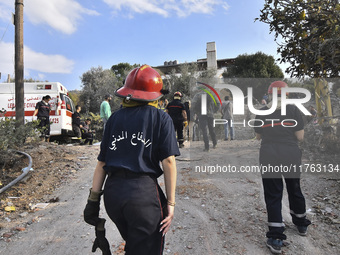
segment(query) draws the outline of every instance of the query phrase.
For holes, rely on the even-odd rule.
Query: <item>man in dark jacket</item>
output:
[[[81,106],[77,105],[76,107],[76,111],[73,113],[72,118],[72,125],[73,131],[76,137],[80,139],[81,139],[81,128],[82,128],[80,116]]]

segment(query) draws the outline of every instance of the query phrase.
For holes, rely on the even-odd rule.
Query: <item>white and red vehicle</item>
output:
[[[24,84],[24,99],[25,121],[29,122],[33,121],[33,114],[37,103],[42,100],[43,96],[50,95],[51,99],[49,103],[51,106],[50,119],[51,125],[50,136],[73,136],[72,127],[72,115],[75,109],[74,104],[68,95],[68,91],[60,82],[28,82]],[[4,113],[0,113],[0,118],[11,117],[15,118],[15,83],[0,83],[0,110]],[[37,117],[34,117],[35,121]]]

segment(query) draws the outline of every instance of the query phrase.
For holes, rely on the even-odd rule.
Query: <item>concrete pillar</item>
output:
[[[217,60],[216,47],[216,43],[214,42],[208,42],[207,45],[207,69],[217,69]]]

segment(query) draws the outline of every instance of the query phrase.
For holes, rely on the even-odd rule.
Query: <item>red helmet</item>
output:
[[[271,83],[268,89],[268,94],[272,94],[273,92],[273,88],[276,87],[277,89],[277,94],[280,95],[281,95],[281,88],[289,87],[288,86],[285,82],[281,81],[273,81],[275,82]],[[289,94],[287,93],[286,93],[287,95]]]
[[[182,97],[182,93],[178,91],[174,93],[174,97]]]
[[[153,101],[157,100],[163,96],[162,92],[163,82],[159,73],[148,65],[144,65],[140,67],[133,69],[127,76],[123,87],[115,91],[115,95],[125,98],[137,101]]]

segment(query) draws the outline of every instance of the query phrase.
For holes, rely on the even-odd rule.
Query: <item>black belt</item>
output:
[[[133,172],[129,170],[123,169],[118,169],[109,167],[105,167],[105,170],[107,170],[108,178],[113,178],[117,177],[129,179],[130,178],[138,178],[144,176],[149,176],[153,178],[157,178],[152,174],[148,173],[141,173]]]

